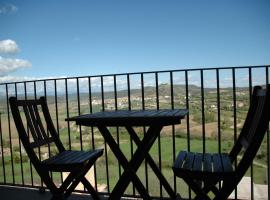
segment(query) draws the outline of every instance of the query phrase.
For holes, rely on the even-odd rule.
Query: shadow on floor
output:
[[[41,194],[38,189],[23,188],[19,187],[5,186],[0,186],[0,199],[3,200],[49,200],[51,199],[51,195],[50,192],[46,191],[45,193]],[[91,200],[91,196],[86,194],[73,194],[67,199],[70,200]],[[107,198],[103,198],[104,200]]]

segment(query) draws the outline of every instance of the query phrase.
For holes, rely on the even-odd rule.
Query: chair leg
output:
[[[233,179],[226,179],[228,180],[224,180],[223,183],[222,187],[219,193],[218,193],[214,199],[215,200],[226,200],[230,194],[234,189],[237,185],[237,182]]]
[[[202,189],[206,194],[210,192],[211,190],[216,196],[219,192],[219,190],[216,186],[216,184],[220,181],[216,180],[211,180],[213,181],[204,181],[204,187],[202,187]]]
[[[100,199],[97,192],[85,177],[83,177],[81,181],[85,187],[91,195],[94,200],[100,200]]]
[[[194,180],[186,178],[183,178],[184,180],[190,187],[194,192],[196,194],[196,198],[195,196],[194,200],[212,200],[208,197],[207,193],[204,192],[200,186],[200,183],[198,186],[197,184]]]
[[[88,162],[84,167],[82,170],[78,171],[78,170],[71,172],[67,178],[68,180],[72,179],[73,181],[69,187],[67,189],[63,188],[60,187],[60,190],[65,190],[65,193],[64,191],[64,196],[67,198],[74,190],[79,183],[80,182],[84,183],[86,184],[86,188],[90,190],[91,191],[89,191],[92,196],[93,193],[94,197],[92,198],[97,199],[98,199],[98,195],[93,192],[94,188],[93,189],[91,185],[85,178],[86,177],[84,177],[89,170],[93,165],[95,163],[96,159],[88,161]],[[62,184],[66,186],[68,184]],[[88,186],[87,181],[89,184]],[[90,188],[89,186],[90,184]]]
[[[61,195],[60,194],[62,193],[53,182],[50,176],[48,171],[38,170],[37,171],[38,173],[42,179],[42,180],[45,184],[53,196],[53,199],[61,199]],[[43,188],[40,188],[39,192],[43,192],[43,189],[44,189],[44,193],[45,192],[45,188],[41,189]]]

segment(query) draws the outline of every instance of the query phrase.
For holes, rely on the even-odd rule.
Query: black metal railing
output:
[[[88,128],[78,127],[70,122],[65,122],[65,118],[81,114],[96,112],[100,110],[140,109],[181,108],[189,108],[189,114],[181,125],[166,127],[151,150],[152,155],[176,192],[189,199],[193,196],[187,185],[173,175],[171,168],[178,151],[185,149],[189,151],[194,150],[204,152],[218,152],[229,151],[238,135],[247,111],[253,86],[258,85],[264,85],[269,83],[269,66],[246,66],[242,67],[234,67],[191,69],[130,73],[48,79],[6,83],[0,83],[0,141],[1,157],[0,184],[30,187],[40,187],[42,183],[35,170],[29,162],[26,154],[18,139],[18,135],[9,109],[8,98],[13,95],[23,99],[38,98],[42,96],[46,96],[55,125],[60,137],[67,149],[82,149],[105,147],[104,157],[95,164],[91,178],[99,192],[105,194],[110,193],[122,171],[120,166],[95,127]],[[266,194],[270,195],[269,176],[269,132],[268,132],[257,157],[246,175],[251,177],[250,191],[252,200],[255,196],[253,183],[264,185]],[[148,167],[148,163],[143,163],[138,172],[151,196],[164,198],[168,196],[161,186],[154,177],[152,172]],[[121,149],[125,152],[127,157],[131,157],[136,147],[129,136],[125,134],[123,129],[116,128],[112,131]],[[124,195],[128,196],[138,196],[134,186],[130,185]],[[46,152],[50,155],[54,148],[50,146],[46,149],[40,149],[38,153],[41,159]],[[55,181],[61,183],[63,179],[63,174],[52,174]],[[138,130],[140,136],[146,133],[147,126]],[[237,191],[233,197],[237,198]]]

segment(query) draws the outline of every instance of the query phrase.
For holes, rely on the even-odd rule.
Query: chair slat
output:
[[[65,151],[58,154],[57,155],[47,159],[41,162],[48,166],[52,165],[56,166],[62,166],[76,164],[82,164],[86,161],[90,159],[91,157],[95,157],[97,153],[103,151],[101,150],[97,150],[93,151]]]
[[[51,137],[44,139],[35,141],[31,143],[30,144],[31,148],[36,148],[50,143],[54,142],[54,138],[52,137]]]
[[[38,105],[33,105],[33,107],[35,114],[38,126],[41,134],[44,139],[48,138],[47,134],[42,123],[39,112],[37,106]]]
[[[69,163],[74,159],[75,151],[65,151],[60,154],[51,158],[47,163],[48,164],[53,164],[51,163],[58,164],[67,164]]]
[[[36,115],[34,111],[33,104],[32,106],[28,106],[29,113],[32,121],[33,127],[34,130],[39,140],[43,139],[41,132],[38,126],[39,126],[38,123],[38,121]]]
[[[30,130],[32,136],[34,140],[34,141],[38,141],[39,139],[39,138],[34,128],[34,126],[30,113],[29,106],[24,105],[23,107],[24,111],[27,121],[28,126]]]
[[[183,167],[185,169],[191,170],[190,169],[192,168],[195,155],[194,153],[190,152],[188,152],[186,157],[185,160]]]
[[[185,151],[181,151],[178,155],[175,161],[174,166],[177,168],[182,168],[183,164],[185,160],[185,158],[187,154],[187,152]]]
[[[87,152],[83,152],[78,156],[74,157],[74,161],[77,162],[83,162],[87,156]]]
[[[212,158],[213,160],[213,171],[216,172],[223,172],[223,168],[221,159],[220,154],[213,154]]]
[[[23,106],[36,105],[40,105],[42,102],[41,103],[40,99],[29,99],[27,100],[16,100],[17,106]]]
[[[203,154],[199,153],[196,153],[193,166],[193,171],[202,171],[203,167]]]
[[[224,173],[225,172],[233,172],[233,166],[230,159],[227,154],[221,154],[221,158],[223,166]]]
[[[208,173],[212,172],[212,158],[210,154],[204,154],[203,161],[204,161],[203,164],[203,171],[206,172],[210,172]]]
[[[61,160],[65,163],[63,164],[67,164],[71,162],[80,163],[85,161],[87,157],[87,152],[80,152],[80,153],[76,155],[76,154],[71,155],[67,155],[66,158],[67,159]]]

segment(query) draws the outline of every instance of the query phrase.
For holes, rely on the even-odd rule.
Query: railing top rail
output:
[[[98,75],[78,76],[62,77],[58,78],[38,79],[28,80],[20,81],[8,82],[4,82],[0,83],[0,87],[2,85],[15,84],[26,83],[35,82],[54,81],[64,80],[73,79],[93,78],[106,77],[113,76],[117,76],[136,75],[144,74],[161,73],[179,72],[192,71],[197,71],[204,70],[202,71],[215,70],[222,70],[233,69],[258,68],[262,68],[269,67],[270,65],[260,65],[254,66],[250,65],[252,66],[243,66],[223,67],[208,67],[206,68],[202,67],[186,69],[180,69],[166,70],[154,71],[134,72],[124,73],[108,74]]]

